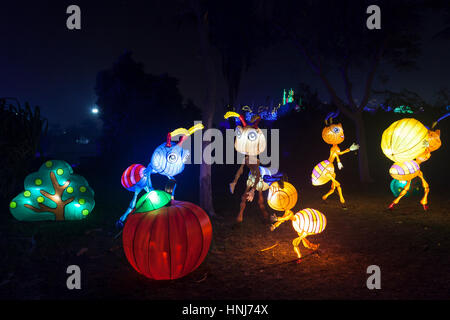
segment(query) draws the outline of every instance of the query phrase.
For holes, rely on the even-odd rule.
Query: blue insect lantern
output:
[[[121,182],[123,187],[130,191],[134,192],[133,198],[126,212],[119,220],[116,224],[118,228],[122,228],[127,217],[133,210],[136,206],[137,195],[143,190],[148,193],[153,189],[151,179],[151,174],[158,174],[163,175],[170,179],[165,191],[171,194],[173,199],[176,183],[174,176],[179,174],[184,170],[185,164],[190,154],[189,150],[183,148],[183,144],[186,139],[195,132],[204,128],[203,124],[197,124],[188,129],[180,128],[168,133],[166,142],[158,146],[153,153],[149,165],[145,167],[139,164],[134,164],[130,166],[123,172]],[[178,135],[182,135],[178,143],[172,143],[172,138]]]
[[[187,160],[190,154],[189,150],[183,148],[182,145],[189,135],[189,132],[184,132],[184,128],[175,130],[174,132],[168,134],[167,142],[162,144],[156,148],[153,154],[149,165],[153,171],[152,173],[156,173],[172,178],[180,173],[184,170],[185,163]],[[172,135],[175,131],[175,135],[177,134],[177,130],[184,134],[178,143],[174,145],[171,141]]]

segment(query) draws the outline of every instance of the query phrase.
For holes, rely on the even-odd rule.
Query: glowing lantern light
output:
[[[336,179],[335,169],[333,163],[336,158],[337,162],[338,168],[342,170],[343,166],[340,160],[339,156],[349,152],[354,151],[359,149],[359,145],[353,143],[348,149],[341,151],[338,145],[344,141],[344,132],[341,124],[333,124],[332,122],[334,117],[338,116],[339,112],[331,113],[326,117],[325,122],[326,125],[322,132],[322,139],[328,144],[333,145],[330,149],[330,156],[328,160],[323,160],[314,167],[311,176],[311,181],[314,186],[323,185],[330,181],[332,182],[330,191],[321,198],[325,200],[337,189],[343,209],[346,209],[345,202],[342,192],[341,184]]]
[[[78,220],[86,218],[92,211],[95,205],[94,196],[94,191],[90,188],[86,179],[79,175],[73,174],[73,169],[67,162],[60,160],[51,160],[45,162],[37,172],[29,174],[25,179],[24,185],[25,191],[15,197],[10,204],[10,212],[16,219],[24,221],[31,221],[54,220],[58,221],[67,220]]]
[[[237,182],[244,170],[244,166],[248,167],[250,171],[250,174],[247,180],[247,186],[245,191],[241,198],[240,210],[236,219],[237,222],[242,222],[243,218],[243,212],[246,206],[246,201],[253,201],[254,194],[255,190],[258,191],[258,204],[265,218],[268,218],[268,214],[264,206],[264,200],[262,194],[262,192],[266,186],[263,181],[261,173],[263,169],[259,165],[259,160],[257,156],[265,150],[266,146],[266,140],[264,134],[258,127],[258,125],[261,119],[259,116],[254,116],[252,120],[252,124],[248,125],[243,117],[239,114],[235,112],[227,112],[224,116],[225,120],[231,117],[239,118],[244,127],[237,126],[235,130],[236,135],[235,144],[236,151],[245,155],[244,161],[241,165],[233,180],[230,184],[230,189],[231,193],[234,193],[234,189]]]
[[[275,181],[277,182],[272,183],[269,188],[269,192],[267,198],[268,205],[273,209],[277,211],[284,211],[289,210],[293,208],[297,202],[298,196],[297,191],[293,185],[285,181],[281,182]]]
[[[386,156],[394,162],[401,162],[415,159],[418,156],[426,151],[427,145],[426,143],[428,134],[428,129],[421,123],[417,120],[412,118],[405,118],[392,123],[383,133],[381,143],[381,149]]]
[[[398,197],[403,189],[404,189],[407,183],[407,181],[402,181],[395,179],[393,179],[390,184],[390,189],[394,196],[394,197]],[[411,195],[416,195],[420,194],[421,190],[421,186],[418,182],[418,180],[413,180],[410,190],[403,197],[407,197]]]
[[[273,214],[272,219],[275,223],[271,227],[271,231],[275,230],[280,224],[291,219],[294,230],[298,233],[298,237],[294,239],[292,244],[299,260],[301,257],[300,247],[300,242],[307,248],[314,250],[318,249],[319,245],[311,243],[306,237],[310,235],[319,234],[325,229],[327,222],[325,215],[317,210],[309,208],[303,209],[296,213],[290,210],[294,207],[297,200],[297,191],[293,185],[285,181],[283,177],[274,175],[275,176],[264,176],[264,180],[270,184],[268,199],[268,203],[271,208],[277,211],[284,211],[284,214],[281,218]]]
[[[170,185],[166,190],[170,192],[174,196],[176,183],[174,176],[178,175],[184,170],[185,164],[190,154],[189,150],[182,147],[184,141],[195,132],[204,128],[203,124],[197,124],[188,129],[179,128],[168,133],[166,141],[155,149],[152,155],[149,165],[146,167],[140,164],[134,164],[128,167],[123,173],[121,179],[122,186],[128,190],[134,192],[134,195],[127,210],[116,223],[117,228],[122,228],[127,217],[131,211],[135,208],[137,197],[142,190],[148,192],[153,189],[151,181],[151,174],[160,174],[165,176],[170,179]],[[180,141],[176,144],[172,144],[172,137],[182,134]]]
[[[170,194],[163,191],[153,190],[146,194],[139,200],[135,210],[129,216],[123,230],[123,246],[127,259],[136,271],[151,279],[160,280],[171,280],[183,277],[194,270],[201,264],[208,253],[212,236],[212,226],[208,216],[204,210],[194,204],[187,202],[172,200]]]
[[[431,152],[439,149],[441,145],[440,134],[440,130],[432,131],[415,119],[409,118],[405,118],[392,123],[383,133],[381,143],[381,148],[384,154],[394,162],[389,171],[390,175],[395,179],[401,181],[397,183],[394,180],[391,184],[391,190],[396,198],[389,206],[390,210],[399,202],[401,198],[408,194],[411,187],[412,180],[418,176],[421,180],[424,191],[424,195],[420,202],[426,211],[428,208],[428,202],[427,198],[430,190],[429,185],[425,179],[419,165],[428,160],[431,156]],[[450,114],[445,115],[433,123],[432,129],[436,126],[439,121],[449,116]],[[399,187],[398,183],[404,184],[404,187]]]

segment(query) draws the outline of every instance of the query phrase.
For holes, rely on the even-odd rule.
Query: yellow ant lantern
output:
[[[262,131],[258,128],[258,124],[261,119],[258,115],[251,118],[252,124],[248,125],[242,116],[235,112],[227,112],[224,116],[225,120],[231,117],[239,118],[243,126],[237,126],[235,130],[236,135],[235,144],[236,151],[245,155],[244,163],[242,163],[233,180],[234,181],[229,184],[231,193],[234,193],[235,186],[239,178],[242,174],[244,170],[244,166],[248,167],[250,171],[247,181],[247,186],[245,191],[241,198],[240,210],[236,220],[241,223],[243,219],[243,212],[246,206],[246,201],[253,201],[255,191],[258,191],[258,204],[265,218],[269,216],[265,208],[262,192],[268,189],[268,185],[262,180],[262,176],[271,174],[267,168],[261,167],[257,156],[265,150],[266,146],[266,139]]]
[[[319,248],[319,244],[312,244],[306,237],[310,235],[319,234],[325,229],[327,222],[325,215],[317,210],[309,208],[303,209],[296,213],[290,210],[296,205],[298,195],[294,186],[278,176],[264,176],[264,180],[270,184],[268,199],[268,203],[271,208],[277,211],[284,211],[284,215],[282,217],[278,217],[275,213],[271,218],[275,223],[270,228],[272,232],[285,221],[291,220],[294,230],[298,233],[298,237],[292,241],[295,253],[297,254],[298,259],[302,258],[299,246],[301,242],[307,249],[317,250]]]
[[[396,121],[383,132],[381,143],[381,147],[384,154],[395,163],[389,169],[390,174],[394,179],[407,182],[397,198],[388,206],[391,210],[407,193],[411,186],[411,181],[418,176],[421,180],[424,191],[424,195],[420,202],[426,211],[428,208],[428,196],[430,189],[428,184],[420,168],[420,164],[428,160],[431,156],[431,153],[441,147],[440,130],[432,131],[439,121],[450,115],[450,112],[433,123],[432,127],[430,130],[417,120],[412,118],[406,118]]]
[[[344,209],[346,209],[345,200],[342,193],[342,189],[340,183],[334,178],[336,177],[335,170],[333,163],[336,158],[337,162],[338,168],[340,171],[343,167],[339,157],[339,156],[349,152],[354,151],[359,149],[359,145],[353,143],[348,149],[341,151],[338,145],[343,142],[345,138],[343,128],[341,123],[336,124],[332,124],[333,118],[337,116],[340,112],[336,112],[328,115],[325,120],[326,127],[322,130],[322,139],[328,144],[332,145],[329,158],[318,163],[313,169],[311,177],[312,177],[312,184],[315,186],[326,184],[328,181],[332,181],[331,190],[321,198],[325,201],[335,190],[337,188],[341,204]]]

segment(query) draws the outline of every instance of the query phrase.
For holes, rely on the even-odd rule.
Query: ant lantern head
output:
[[[325,120],[326,127],[323,129],[322,133],[322,137],[324,141],[328,144],[335,145],[342,143],[344,140],[344,131],[341,123],[335,124],[333,124],[333,118],[337,117],[339,115],[339,111],[336,111],[338,112],[328,114]]]
[[[262,118],[258,115],[253,116],[251,120],[252,124],[247,124],[244,118],[239,114],[235,112],[227,112],[224,116],[225,120],[231,117],[235,117],[239,118],[243,126],[237,126],[235,130],[236,137],[235,142],[235,150],[245,155],[256,156],[260,154],[265,150],[266,146],[266,139],[262,131],[258,126],[261,119]]]
[[[450,113],[448,113],[436,120],[433,124],[431,128],[428,132],[428,136],[427,140],[429,145],[429,151],[432,152],[440,148],[441,147],[440,130],[438,129],[434,131],[432,129],[434,129],[438,123],[440,121],[450,116]]]
[[[189,150],[183,148],[182,145],[187,138],[196,131],[204,128],[203,124],[197,124],[189,129],[179,128],[167,134],[167,142],[157,147],[153,153],[151,160],[151,166],[155,172],[168,177],[172,177],[182,172],[184,169],[185,164],[190,154]],[[183,135],[177,144],[172,144],[172,137],[180,134]]]

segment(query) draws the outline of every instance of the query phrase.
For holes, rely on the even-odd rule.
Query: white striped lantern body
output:
[[[334,178],[336,176],[334,166],[329,160],[324,160],[317,164],[313,169],[311,176],[311,180],[313,185],[315,186],[322,185],[326,183],[331,180],[330,176]]]
[[[143,188],[144,188],[147,179],[145,175],[145,167],[142,165],[138,164],[134,164],[130,166],[123,172],[121,179],[121,183],[123,187],[130,191],[134,192]]]
[[[309,208],[307,208],[295,213],[294,218],[292,222],[293,227],[299,235],[306,236],[321,233],[325,229],[327,222],[325,215],[317,210]]]
[[[389,172],[392,177],[397,180],[402,181],[409,181],[418,176],[419,172],[420,172],[420,168],[419,164],[415,161],[413,160],[409,160],[411,161],[406,161],[399,163],[395,163],[390,167]]]

